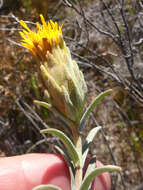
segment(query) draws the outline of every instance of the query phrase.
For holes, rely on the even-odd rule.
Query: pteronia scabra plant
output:
[[[40,15],[41,20],[42,24],[36,23],[37,29],[36,31],[31,31],[25,22],[21,19],[20,23],[24,29],[20,33],[22,40],[21,44],[27,49],[36,57],[38,64],[40,75],[42,76],[44,85],[44,91],[45,97],[44,101],[35,100],[34,102],[39,105],[43,106],[49,110],[63,121],[63,125],[67,126],[70,130],[70,134],[66,134],[58,129],[52,128],[41,130],[41,133],[46,133],[54,135],[58,137],[62,142],[64,146],[64,151],[61,146],[58,148],[67,161],[69,166],[70,171],[72,180],[71,185],[71,190],[86,190],[90,189],[91,183],[94,178],[98,175],[104,172],[111,171],[119,171],[122,169],[120,167],[108,165],[100,168],[90,167],[87,174],[83,178],[83,169],[89,150],[89,146],[92,141],[94,137],[101,128],[102,127],[96,127],[92,129],[89,133],[85,142],[87,146],[82,143],[81,132],[84,126],[86,120],[99,101],[105,96],[109,94],[113,90],[108,90],[102,93],[98,96],[95,99],[85,110],[85,108],[87,93],[87,88],[82,71],[79,68],[75,60],[72,59],[70,51],[65,42],[63,38],[62,30],[62,26],[60,26],[55,22],[51,20],[47,23],[42,15]],[[54,186],[50,184],[42,186],[38,186],[33,189],[38,190],[59,189],[61,188]]]

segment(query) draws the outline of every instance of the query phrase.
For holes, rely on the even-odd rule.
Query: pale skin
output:
[[[34,153],[36,154],[30,154],[18,156],[8,157],[1,157],[0,160],[0,189],[5,190],[32,190],[32,188],[38,185],[43,184],[51,184],[59,186],[63,190],[70,190],[70,176],[67,165],[63,158],[59,155],[51,154],[40,154]],[[95,179],[93,185],[92,190],[110,190],[111,186],[110,178],[108,173],[105,173]],[[97,167],[100,167],[102,164],[99,162],[97,162]]]

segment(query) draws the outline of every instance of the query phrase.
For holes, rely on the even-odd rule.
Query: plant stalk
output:
[[[82,182],[82,142],[81,137],[78,131],[78,129],[75,135],[74,133],[75,137],[74,135],[74,142],[75,146],[80,158],[80,161],[75,169],[75,190],[79,190],[81,186]]]

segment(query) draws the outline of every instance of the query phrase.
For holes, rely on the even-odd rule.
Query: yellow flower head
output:
[[[47,51],[51,52],[53,47],[57,46],[57,45],[61,46],[63,45],[62,30],[62,26],[58,26],[57,22],[53,22],[51,19],[50,22],[46,23],[44,18],[43,15],[40,15],[41,20],[42,24],[36,23],[37,27],[37,31],[35,32],[31,31],[27,25],[22,19],[20,22],[20,23],[25,29],[19,34],[21,35],[23,39],[21,44],[35,55],[42,59],[45,57]]]

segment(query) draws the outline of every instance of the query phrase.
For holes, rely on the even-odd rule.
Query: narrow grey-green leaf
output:
[[[71,162],[71,158],[69,157],[69,153],[67,153],[67,151],[65,147],[64,148],[64,144],[63,146],[58,144],[56,146],[55,144],[55,149],[57,149],[60,154],[64,157],[68,165],[70,174],[71,184],[71,189],[75,189],[73,188],[74,184],[74,172],[75,174],[73,163]]]
[[[57,117],[55,119],[62,123],[62,127],[63,125],[67,131],[71,134],[72,134],[72,131],[67,123],[69,122],[65,121],[65,117],[62,115],[61,114],[58,110],[57,110],[49,103],[44,102],[42,101],[34,100],[34,103],[43,107],[49,110],[54,113],[54,115]]]
[[[112,91],[112,89],[110,89],[106,91],[99,94],[95,99],[88,107],[82,117],[80,123],[79,131],[82,131],[83,128],[86,120],[89,116],[90,114],[98,103],[106,96],[110,94]]]
[[[99,175],[105,172],[120,172],[121,170],[121,168],[117,166],[109,165],[105,166],[102,167],[98,168],[97,168],[88,175],[83,182],[81,186],[80,190],[87,190],[89,187],[93,179]]]
[[[45,108],[50,110],[51,108],[51,104],[47,103],[42,101],[34,100],[34,103],[41,106],[45,107]]]
[[[96,166],[96,156],[93,156],[90,161],[88,165],[87,169],[84,175],[84,179],[93,171],[95,170]]]
[[[36,187],[35,187],[31,190],[63,190],[59,187],[54,185],[49,184],[47,185],[40,185]]]
[[[83,162],[83,166],[84,164],[89,150],[89,147],[94,138],[98,132],[101,128],[101,126],[97,126],[99,127],[96,127],[90,130],[90,131],[83,146],[83,157],[82,155]]]
[[[62,132],[59,130],[52,128],[48,129],[41,130],[41,133],[47,133],[55,135],[62,141],[67,149],[68,152],[74,164],[76,165],[78,164],[76,163],[81,164],[80,162],[80,158],[78,153],[77,152],[75,147],[71,140]]]
[[[70,169],[70,174],[72,172],[71,176],[72,175],[73,177],[74,173],[74,166],[72,161],[71,163],[71,159],[69,155],[69,154],[63,144],[62,144],[58,141],[54,143],[55,146],[54,147],[65,159]]]

